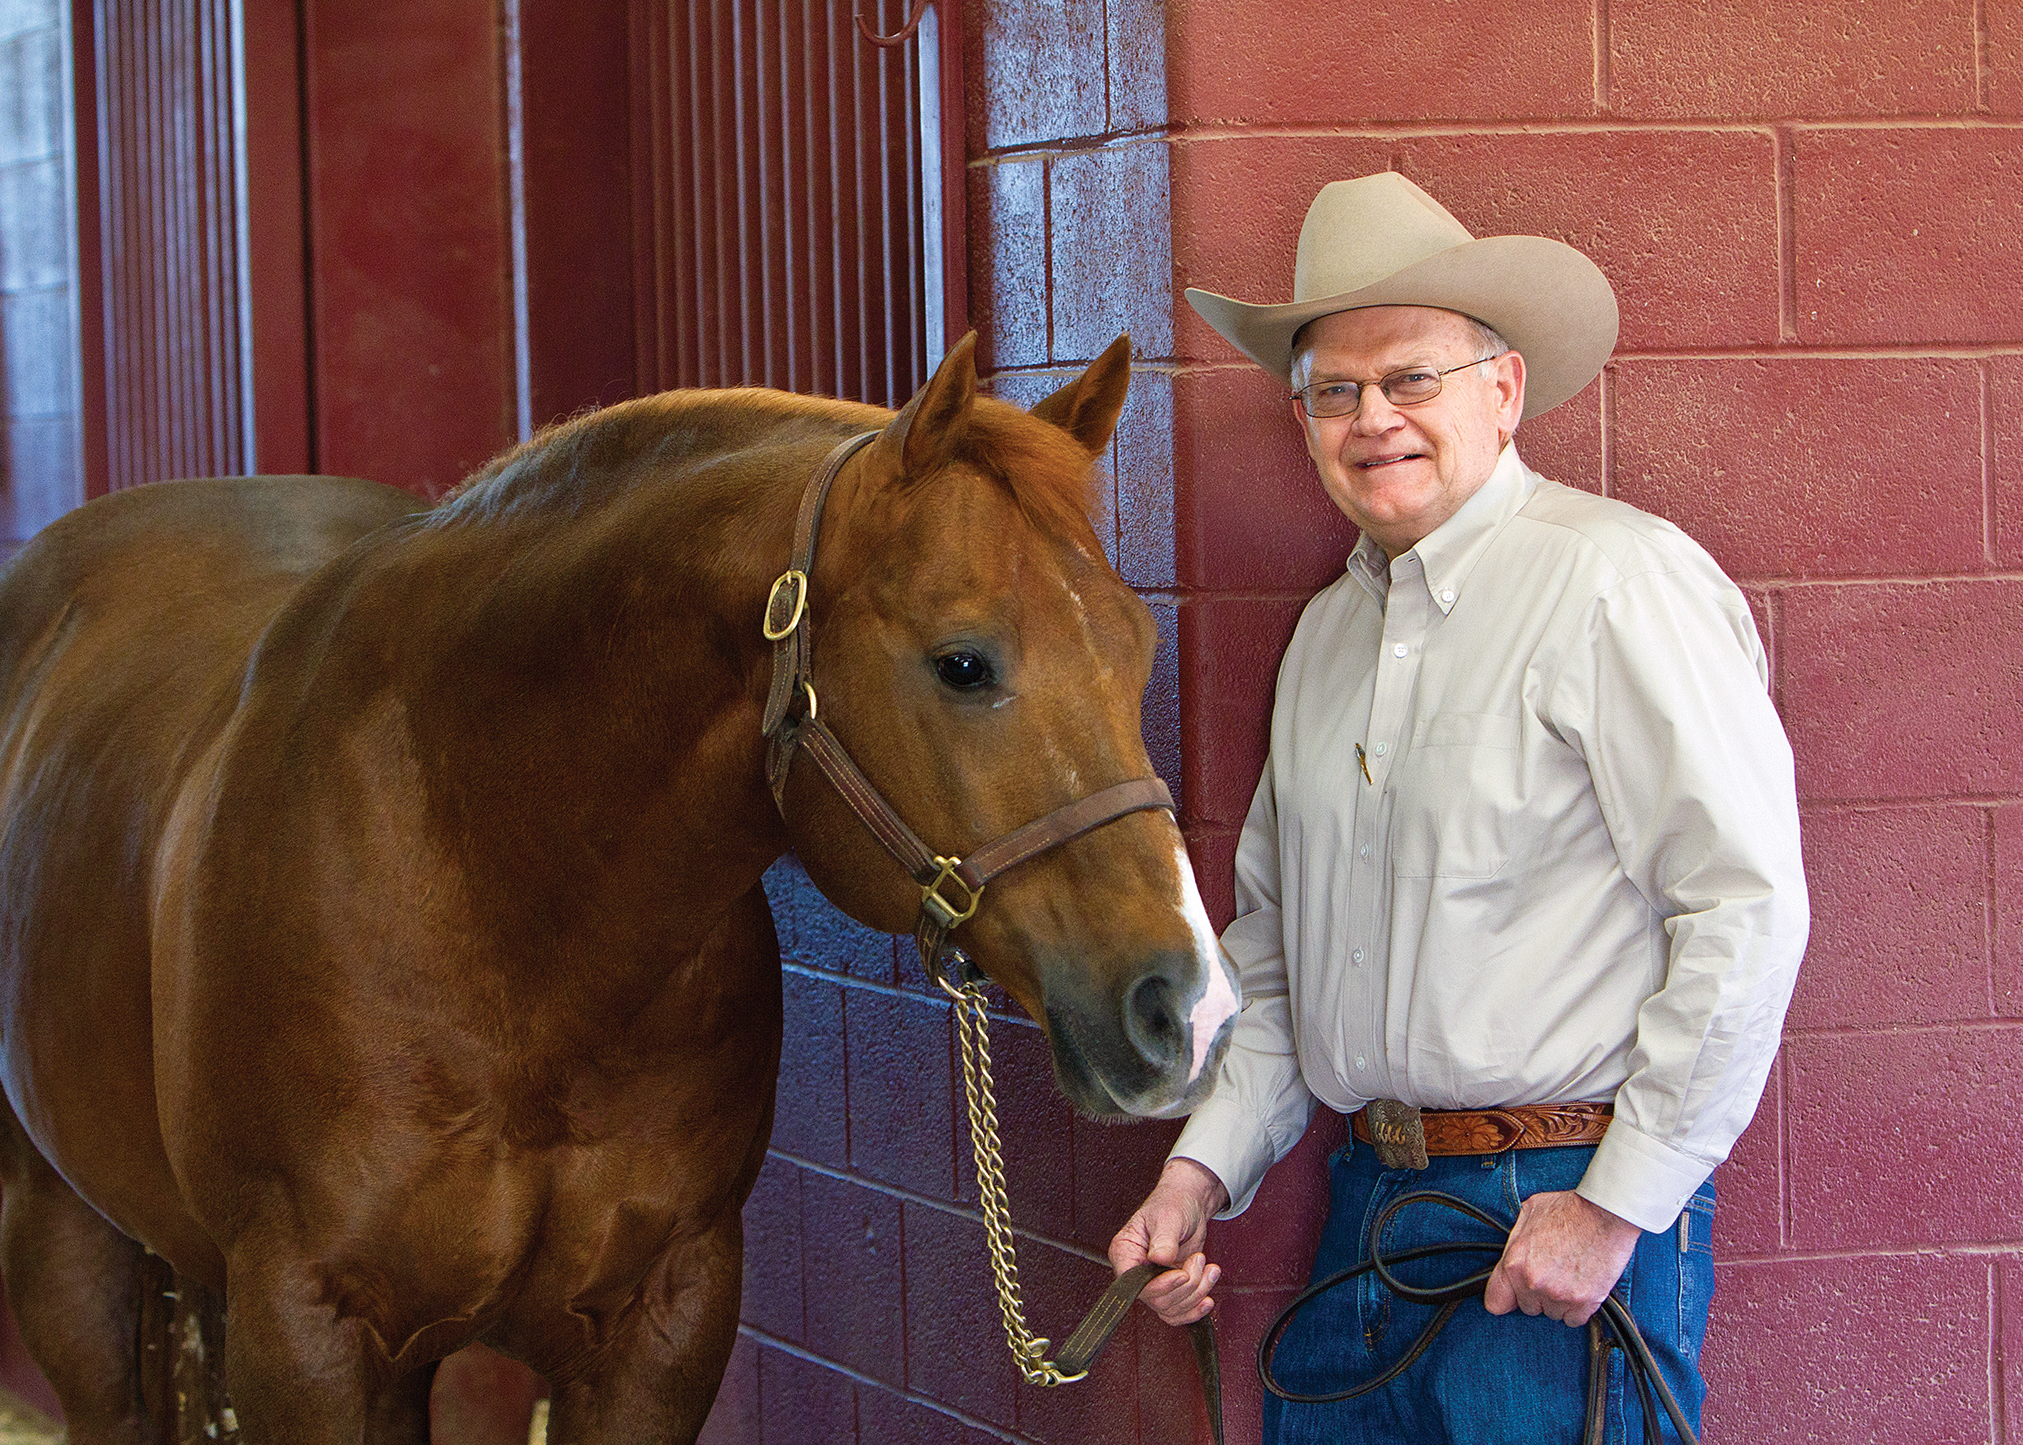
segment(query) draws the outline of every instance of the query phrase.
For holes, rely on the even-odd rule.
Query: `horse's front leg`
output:
[[[735,1343],[741,1283],[742,1226],[734,1211],[725,1225],[709,1233],[680,1240],[658,1262],[638,1296],[614,1321],[610,1342],[581,1369],[554,1381],[548,1439],[558,1445],[634,1445],[638,1442],[693,1445],[707,1419]]]
[[[313,1262],[287,1256],[282,1247],[235,1248],[230,1258],[226,1335],[227,1380],[244,1445],[429,1445],[428,1401],[436,1363],[431,1360],[396,1374],[380,1336],[363,1318],[340,1313],[326,1270]]]

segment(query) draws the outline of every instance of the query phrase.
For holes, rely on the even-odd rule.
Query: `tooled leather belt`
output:
[[[1425,1157],[1492,1154],[1514,1149],[1595,1144],[1604,1136],[1613,1114],[1613,1104],[1592,1102],[1519,1106],[1485,1110],[1421,1110],[1394,1101],[1380,1099],[1350,1116],[1355,1138],[1377,1148],[1381,1157],[1394,1152],[1412,1158],[1411,1167],[1425,1167]]]

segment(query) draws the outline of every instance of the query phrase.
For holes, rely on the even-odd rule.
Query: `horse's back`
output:
[[[268,622],[306,577],[365,535],[425,505],[393,489],[345,479],[255,478],[161,484],[100,499],[50,525],[0,573],[0,1011],[7,1099],[36,1147],[99,1208],[132,1233],[163,1228],[143,1202],[173,1189],[154,1104],[149,920],[155,850],[184,780],[233,715],[248,656]]]

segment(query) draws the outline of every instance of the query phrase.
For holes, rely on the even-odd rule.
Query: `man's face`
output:
[[[1444,371],[1480,356],[1484,348],[1477,328],[1455,312],[1418,306],[1384,306],[1329,314],[1307,325],[1293,363],[1292,386],[1339,380],[1365,382],[1357,411],[1340,417],[1310,418],[1297,398],[1291,403],[1323,485],[1334,503],[1393,558],[1410,548],[1454,514],[1487,480],[1523,412],[1523,360],[1515,352],[1445,375],[1441,392],[1430,401],[1401,408],[1393,405],[1374,383],[1395,371],[1421,368]]]

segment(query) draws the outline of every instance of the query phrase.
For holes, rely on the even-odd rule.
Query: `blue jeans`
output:
[[[1297,1405],[1265,1394],[1265,1445],[1359,1445],[1408,1441],[1430,1445],[1580,1445],[1586,1412],[1589,1333],[1538,1316],[1490,1316],[1477,1299],[1464,1302],[1432,1347],[1386,1387],[1349,1401]],[[1330,1158],[1330,1209],[1311,1275],[1316,1281],[1369,1258],[1375,1214],[1399,1195],[1425,1189],[1455,1195],[1510,1225],[1522,1199],[1538,1192],[1572,1189],[1595,1153],[1592,1147],[1538,1148],[1493,1155],[1434,1158],[1426,1171],[1384,1169],[1370,1146],[1354,1141]],[[1684,1227],[1644,1235],[1617,1287],[1683,1410],[1697,1432],[1705,1389],[1698,1366],[1714,1286],[1711,1235],[1714,1192],[1711,1180],[1688,1202]],[[1367,1272],[1308,1303],[1287,1331],[1275,1355],[1274,1374],[1288,1390],[1311,1394],[1333,1392],[1374,1377],[1402,1356],[1437,1309],[1401,1301]],[[1446,1208],[1416,1204],[1392,1219],[1380,1244],[1386,1256],[1432,1242],[1489,1239],[1482,1226]],[[1608,1388],[1608,1445],[1642,1442],[1641,1405],[1620,1352],[1612,1352]],[[1495,1263],[1497,1250],[1416,1261],[1394,1272],[1408,1285],[1447,1283]],[[1660,1406],[1660,1439],[1674,1439]]]

